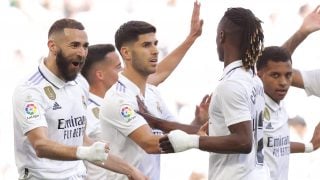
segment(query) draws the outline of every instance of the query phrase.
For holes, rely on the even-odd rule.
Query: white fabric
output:
[[[265,161],[270,169],[271,179],[276,180],[287,180],[288,178],[289,161],[290,149],[290,140],[289,135],[290,135],[288,123],[288,115],[281,101],[279,105],[271,99],[268,95],[265,95],[266,105],[264,115],[264,141]]]
[[[253,131],[252,150],[249,154],[232,154],[210,153],[209,170],[209,180],[244,179],[259,179],[267,175],[258,173],[263,165],[263,134],[262,115],[265,104],[263,86],[261,80],[250,70],[246,71],[242,66],[242,61],[236,61],[225,67],[221,81],[214,91],[212,96],[212,100],[209,107],[209,136],[220,136],[229,135],[230,133],[228,126],[246,121],[252,121],[254,129]],[[254,174],[260,174],[254,178]]]
[[[96,141],[101,140],[101,132],[100,121],[98,115],[99,115],[100,107],[104,99],[92,93],[89,93],[88,112],[88,116],[92,118],[88,118],[86,130],[87,135],[92,139]],[[85,165],[87,169],[87,175],[86,179],[89,180],[95,180],[106,179],[106,173],[107,173],[105,169],[86,161],[84,161]]]
[[[27,138],[26,133],[38,127],[46,127],[48,130],[48,138],[59,143],[71,146],[78,146],[83,144],[83,138],[85,130],[87,116],[86,107],[88,96],[88,91],[87,86],[82,85],[83,78],[79,75],[76,80],[65,83],[49,71],[42,60],[37,70],[22,83],[16,87],[13,97],[13,104],[15,151],[16,163],[20,177],[24,176],[26,170],[34,177],[40,179],[60,179],[78,175],[85,176],[85,168],[82,161],[60,161],[37,157],[35,151]]]
[[[107,160],[108,154],[105,150],[106,143],[100,142],[95,142],[90,146],[78,146],[77,148],[76,155],[78,159],[86,160],[92,162],[97,162],[99,163],[103,161]]]
[[[301,73],[304,84],[304,85],[305,90],[308,96],[313,95],[320,97],[320,70],[314,70],[310,71],[302,71]]]
[[[89,116],[91,117],[87,122],[86,132],[88,136],[92,139],[96,141],[100,140],[101,132],[100,121],[98,116],[99,116],[100,107],[103,101],[103,98],[99,97],[92,93],[89,93],[88,112]]]
[[[138,105],[136,100],[136,96],[141,94],[139,88],[132,82],[121,74],[119,76],[119,80],[106,94],[102,105],[100,111],[101,130],[102,134],[101,135],[103,140],[110,142],[110,153],[117,155],[136,167],[153,180],[160,180],[160,155],[154,155],[148,154],[138,145],[128,137],[128,135],[143,125],[147,124],[144,118],[133,111],[138,109]],[[168,110],[155,87],[151,85],[147,84],[145,92],[145,97],[140,96],[144,101],[145,105],[149,108],[148,110],[154,115],[159,118],[171,120],[175,119],[171,113]],[[124,175],[113,173],[108,171],[108,179],[118,179],[116,180],[127,179]],[[161,130],[153,130],[153,134],[162,134]]]
[[[305,153],[309,153],[314,151],[314,147],[312,143],[310,142],[308,143],[306,143],[305,146]]]
[[[168,135],[169,140],[172,145],[174,152],[179,152],[187,150],[193,148],[199,148],[199,135],[194,135],[196,134],[191,135],[186,133],[186,132],[179,130],[172,130],[174,131],[170,131],[170,132]]]

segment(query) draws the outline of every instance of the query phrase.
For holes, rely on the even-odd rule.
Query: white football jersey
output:
[[[304,84],[304,88],[307,94],[310,95],[314,95],[320,97],[320,70],[314,70],[310,71],[302,71],[301,73]]]
[[[260,79],[250,70],[247,71],[243,68],[241,59],[230,64],[224,69],[223,76],[220,83],[216,88],[212,96],[212,100],[209,107],[209,136],[222,136],[229,135],[230,133],[228,126],[245,121],[251,121],[253,129],[252,151],[248,154],[232,154],[210,153],[209,172],[209,179],[214,180],[240,179],[253,180],[260,179],[266,176],[266,174],[256,173],[264,168],[263,141],[263,111],[265,106],[263,85]]]
[[[147,84],[145,92],[145,97],[141,97],[139,88],[132,82],[120,73],[118,82],[107,92],[100,110],[101,134],[103,140],[110,142],[110,153],[114,154],[122,158],[126,161],[139,169],[147,176],[154,180],[160,180],[160,155],[148,154],[136,143],[128,137],[128,135],[143,125],[147,124],[144,118],[136,113],[135,110],[138,110],[138,106],[136,96],[139,95],[152,114],[157,117],[168,120],[174,120],[175,118],[168,110],[155,86]],[[120,180],[128,178],[126,176],[108,171],[108,178]],[[161,135],[162,131],[153,128],[153,133]]]
[[[284,180],[288,180],[288,172],[290,149],[289,127],[288,124],[288,115],[281,101],[279,105],[271,99],[268,95],[265,95],[266,105],[264,113],[264,143],[265,161],[268,166],[270,170],[271,180],[277,180],[279,179]]]
[[[34,149],[27,138],[26,133],[38,127],[46,127],[48,131],[48,138],[59,143],[71,146],[79,146],[83,144],[83,140],[87,118],[87,110],[88,90],[85,86],[80,85],[83,80],[80,75],[73,81],[65,82],[57,77],[44,65],[44,61],[42,61],[37,70],[22,83],[16,87],[13,97],[14,134],[16,163],[20,177],[26,178],[30,177],[38,179],[65,179],[73,177],[85,177],[86,173],[82,160],[74,161],[65,161],[53,160],[45,158],[38,158]]]

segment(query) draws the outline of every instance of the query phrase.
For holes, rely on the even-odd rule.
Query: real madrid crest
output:
[[[45,93],[49,99],[54,100],[56,99],[56,95],[52,87],[51,86],[48,86],[44,87],[44,89]]]
[[[268,108],[266,107],[265,106],[264,113],[264,119],[268,121],[270,120],[270,113]]]
[[[92,111],[94,115],[98,120],[99,118],[99,109],[100,108],[96,107],[92,109]]]

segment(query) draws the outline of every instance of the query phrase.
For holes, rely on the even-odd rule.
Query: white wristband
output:
[[[314,148],[312,143],[310,142],[308,143],[306,143],[305,146],[305,153],[309,153],[314,151]]]
[[[199,135],[192,135],[188,134],[183,131],[179,130],[173,130],[175,131],[171,131],[168,135],[169,140],[175,152],[179,152],[187,150],[193,148],[199,148]]]
[[[105,161],[107,159],[108,155],[108,150],[105,149],[106,145],[105,143],[100,142],[96,142],[89,146],[79,146],[77,149],[76,154],[77,158],[83,160],[87,160],[93,162]]]

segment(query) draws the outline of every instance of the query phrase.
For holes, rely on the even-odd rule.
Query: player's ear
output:
[[[96,77],[101,80],[103,79],[103,75],[104,76],[102,71],[98,70],[95,72]]]
[[[56,45],[56,44],[53,39],[49,39],[47,43],[47,45],[49,49],[50,52],[55,55],[57,54],[58,49]]]
[[[122,48],[121,46],[120,52],[124,60],[130,60],[131,58],[131,51],[129,47],[127,46],[123,46]]]

